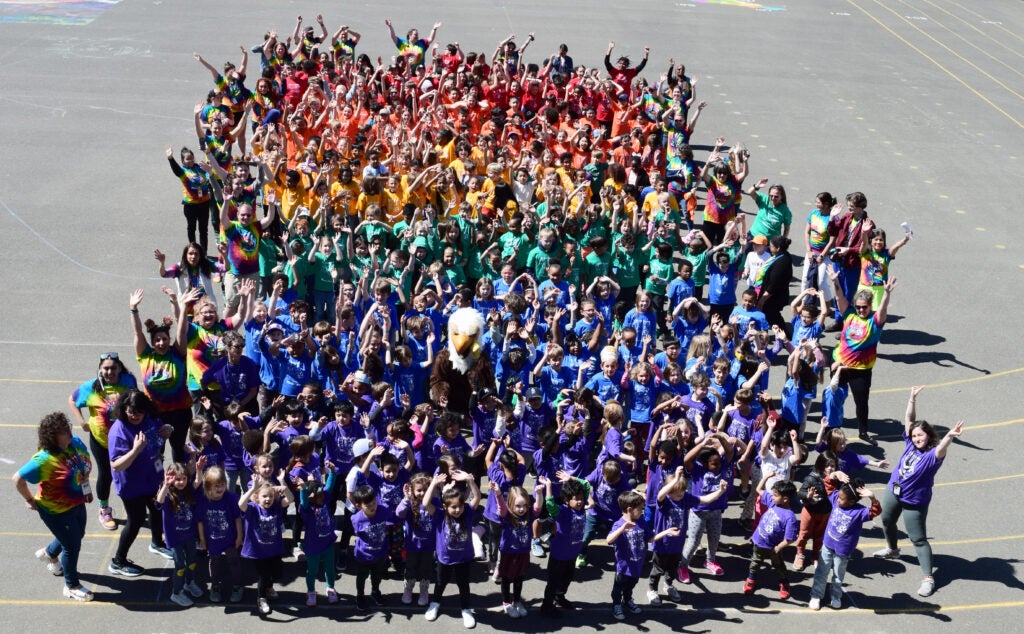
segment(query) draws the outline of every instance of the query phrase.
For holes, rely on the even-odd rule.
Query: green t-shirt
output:
[[[693,265],[693,272],[692,277],[695,287],[700,287],[706,285],[707,279],[707,250],[704,251],[697,255],[692,255],[688,248],[684,253],[684,258]]]
[[[769,239],[776,236],[781,236],[783,232],[783,226],[790,226],[792,222],[792,214],[786,203],[777,207],[772,205],[767,195],[756,191],[755,197],[758,208],[758,212],[750,229],[751,236],[762,235]]]
[[[553,260],[558,260],[559,252],[554,244],[550,251],[545,251],[539,244],[529,251],[526,263],[527,268],[532,270],[535,279],[540,280],[547,279],[546,273],[546,269],[549,263]]]
[[[674,275],[674,271],[672,257],[664,261],[657,257],[650,258],[649,265],[650,270],[645,283],[644,288],[647,292],[662,296],[667,295],[667,285]],[[650,278],[653,276],[659,277],[659,281],[655,281]]]
[[[613,258],[612,267],[612,272],[621,288],[635,288],[639,286],[640,282],[640,269],[641,265],[638,256],[638,248],[634,248],[632,252],[617,247]]]

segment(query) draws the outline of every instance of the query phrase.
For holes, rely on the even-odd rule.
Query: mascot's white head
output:
[[[482,352],[479,341],[484,331],[485,325],[483,317],[480,312],[472,308],[461,308],[453,313],[448,323],[448,348],[452,366],[462,374],[466,374],[472,367]]]

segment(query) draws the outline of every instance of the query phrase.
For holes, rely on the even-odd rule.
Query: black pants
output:
[[[664,577],[665,583],[670,585],[675,577],[677,569],[681,561],[681,553],[661,553],[655,552],[652,557],[652,567],[649,579],[649,588],[657,591],[659,579]]]
[[[112,473],[110,465],[109,454],[108,448],[100,446],[98,442],[90,432],[89,441],[90,450],[96,463],[97,471],[96,496],[99,501],[105,502],[109,500],[112,480]]]
[[[498,557],[499,547],[502,531],[502,524],[485,518],[485,524],[487,531],[487,541],[488,561],[492,566],[496,565]]]
[[[470,609],[470,590],[469,579],[471,562],[466,561],[458,564],[447,565],[437,562],[437,580],[432,601],[437,603],[441,603],[445,589],[450,582],[454,581],[458,587],[461,609]]]
[[[574,559],[562,560],[550,557],[547,572],[547,582],[544,592],[544,604],[551,606],[557,597],[564,597],[573,579],[575,567],[575,563]]]
[[[702,231],[714,247],[723,241],[725,233],[725,224],[712,222],[705,220],[702,225]]]
[[[381,558],[381,559],[370,563],[356,562],[356,593],[359,598],[365,595],[365,584],[368,577],[371,583],[371,592],[376,593],[380,591],[380,583],[388,563],[387,558]]]
[[[210,203],[209,201],[200,203],[183,203],[183,212],[187,222],[187,234],[189,242],[198,242],[202,248],[204,255],[207,254],[208,236],[208,225],[210,222]],[[197,238],[197,229],[198,231],[198,241]]]
[[[184,464],[188,462],[188,457],[184,449],[192,419],[192,414],[191,409],[184,409],[174,410],[160,413],[160,418],[163,423],[171,425],[173,429],[169,442],[171,448],[173,461],[182,463]]]
[[[162,547],[164,546],[161,515],[156,508],[154,499],[152,495],[122,499],[126,514],[126,522],[119,537],[119,541],[115,555],[115,560],[124,561],[142,526],[146,519],[148,511],[150,529],[152,534],[152,543]]]
[[[855,412],[859,433],[868,433],[869,400],[872,378],[872,369],[844,369],[841,380],[847,383],[855,404]]]
[[[258,583],[257,588],[259,597],[267,598],[269,591],[274,583],[279,580],[282,574],[282,564],[281,555],[257,559],[251,560],[258,575]]]
[[[638,582],[638,578],[619,573],[615,573],[611,595],[613,605],[619,605],[631,600],[633,591]]]

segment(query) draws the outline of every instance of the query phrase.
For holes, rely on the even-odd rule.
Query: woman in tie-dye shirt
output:
[[[385,23],[388,28],[390,36],[400,54],[407,62],[411,70],[423,65],[426,53],[429,49],[438,29],[442,26],[441,22],[435,23],[429,37],[425,39],[420,39],[418,30],[414,28],[408,31],[406,39],[397,36],[390,20],[386,18]]]
[[[51,573],[65,578],[64,596],[80,601],[92,601],[93,593],[80,584],[77,566],[81,543],[85,533],[87,515],[85,505],[93,500],[89,480],[91,460],[84,443],[73,435],[67,418],[63,413],[55,412],[44,416],[38,428],[39,450],[13,477],[16,488],[30,509],[35,510],[55,538],[48,546],[36,552],[36,557],[44,562]],[[28,484],[40,484],[37,493],[33,497]]]
[[[887,316],[887,310],[892,291],[896,284],[895,278],[886,282],[878,311],[872,311],[872,295],[868,290],[856,293],[852,306],[848,303],[839,286],[839,272],[829,270],[829,276],[836,291],[836,298],[842,315],[842,328],[837,345],[833,352],[834,360],[844,366],[841,382],[848,385],[854,399],[860,439],[873,445],[878,443],[868,434],[868,406],[873,366],[876,360],[877,348]]]

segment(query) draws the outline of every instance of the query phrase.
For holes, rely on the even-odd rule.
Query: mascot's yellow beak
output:
[[[471,351],[475,341],[475,336],[461,333],[451,334],[451,341],[455,349],[459,356],[464,357]]]

